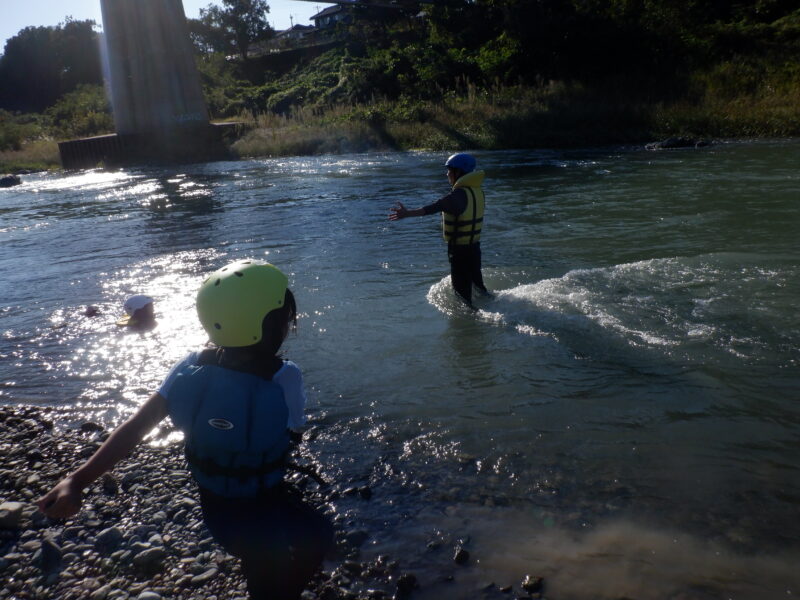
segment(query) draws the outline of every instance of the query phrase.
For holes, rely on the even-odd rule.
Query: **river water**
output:
[[[389,223],[387,211],[396,200],[417,207],[448,191],[442,154],[417,152],[223,162],[170,168],[29,175],[22,186],[0,191],[0,403],[57,407],[61,428],[89,419],[113,425],[128,415],[152,392],[175,359],[206,341],[193,310],[194,294],[205,273],[240,257],[268,259],[289,274],[301,314],[298,332],[287,341],[286,352],[304,370],[313,440],[308,447],[325,476],[372,486],[373,499],[344,498],[335,504],[338,514],[371,534],[362,555],[389,554],[421,580],[418,598],[475,598],[489,582],[516,586],[525,574],[545,576],[548,598],[784,598],[800,594],[800,317],[800,142],[723,143],[706,149],[650,152],[636,148],[487,152],[477,155],[486,174],[487,214],[483,244],[485,281],[496,294],[474,314],[461,307],[449,289],[447,260],[436,216]],[[137,292],[154,296],[159,325],[149,333],[128,333],[114,326],[125,298]],[[453,564],[453,548],[460,543],[471,553],[470,566]],[[82,315],[87,304],[101,309],[94,319]]]

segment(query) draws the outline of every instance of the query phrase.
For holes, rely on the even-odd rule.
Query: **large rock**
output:
[[[16,185],[20,185],[22,182],[21,178],[17,175],[9,174],[11,175],[6,175],[0,176],[0,188],[12,187]]]

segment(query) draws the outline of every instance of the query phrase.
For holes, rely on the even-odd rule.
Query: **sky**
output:
[[[0,54],[7,39],[14,36],[22,29],[28,26],[54,26],[64,21],[66,16],[70,16],[75,20],[95,20],[98,24],[102,24],[100,0],[0,0],[0,6],[3,10],[0,20]],[[305,25],[312,24],[308,18],[331,4],[294,0],[267,0],[270,10],[267,19],[275,30],[282,30],[290,27],[292,23]],[[219,2],[211,0],[183,0],[184,10],[188,18],[198,18],[200,9]]]

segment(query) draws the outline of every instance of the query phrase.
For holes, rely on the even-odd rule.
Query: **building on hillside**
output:
[[[333,28],[339,23],[343,23],[348,24],[352,22],[352,13],[349,7],[338,4],[327,8],[309,18],[315,23],[316,28],[320,31]]]
[[[278,32],[268,40],[256,43],[251,46],[248,52],[248,56],[255,57],[300,47],[314,43],[314,36],[318,29],[311,25],[306,25],[296,24],[289,28]]]
[[[299,42],[313,33],[316,29],[313,25],[306,25],[296,24],[288,29],[276,33],[275,39],[282,42],[284,41],[290,44]]]
[[[288,29],[278,32],[271,41],[270,47],[274,49],[283,49],[300,47],[309,43],[313,43],[315,33],[317,32],[317,28],[311,25],[306,25],[296,24]]]

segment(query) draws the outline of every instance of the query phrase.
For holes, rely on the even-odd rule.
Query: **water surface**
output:
[[[477,156],[487,175],[487,218],[483,243],[485,282],[497,294],[474,315],[458,304],[449,288],[447,259],[435,216],[392,223],[385,218],[393,201],[419,207],[447,191],[442,155],[431,153],[368,154],[202,164],[172,168],[31,175],[19,187],[0,191],[0,403],[57,406],[64,428],[91,419],[115,425],[152,393],[172,363],[206,340],[193,312],[194,295],[204,274],[236,258],[262,258],[288,272],[303,318],[285,350],[302,367],[309,394],[313,453],[325,475],[373,486],[373,500],[342,499],[335,510],[372,534],[362,554],[389,553],[420,577],[419,598],[473,598],[486,583],[515,584],[527,573],[545,576],[551,598],[783,598],[799,593],[800,423],[800,320],[796,314],[800,290],[800,143],[787,141],[723,144],[700,150],[649,152],[637,149],[485,152]],[[137,292],[155,297],[158,326],[148,333],[129,333],[114,326],[125,298]],[[451,549],[460,542],[472,553],[472,567],[454,566]],[[89,304],[100,307],[99,317],[82,316]]]

